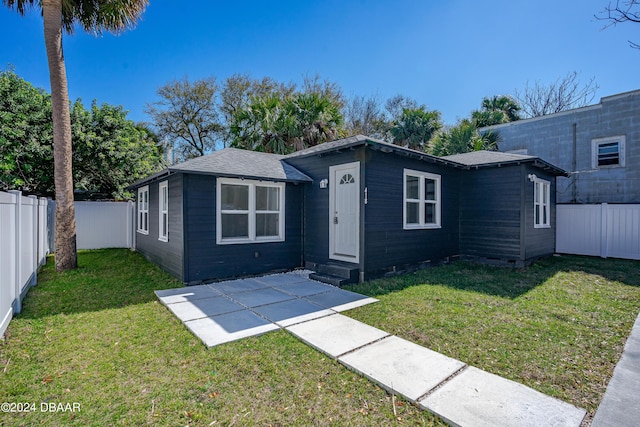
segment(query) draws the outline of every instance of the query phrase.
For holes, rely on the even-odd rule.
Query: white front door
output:
[[[330,186],[329,245],[329,258],[354,263],[359,263],[359,250],[360,188],[360,162],[354,162],[330,167]]]

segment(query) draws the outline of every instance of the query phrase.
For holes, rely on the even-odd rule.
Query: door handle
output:
[[[338,224],[338,217],[336,216],[334,216],[333,222],[334,224]]]

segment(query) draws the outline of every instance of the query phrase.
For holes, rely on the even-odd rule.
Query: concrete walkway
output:
[[[592,427],[634,427],[640,425],[640,314],[639,314],[632,329],[631,333],[625,345],[622,356],[614,371],[613,375],[608,385],[602,401],[591,424]]]
[[[303,271],[185,288],[156,291],[158,297],[187,327],[209,347],[282,328],[347,367],[363,375],[392,393],[396,394],[441,417],[453,426],[508,426],[521,427],[556,426],[579,427],[587,412],[517,383],[486,372],[340,314],[339,312],[377,301],[375,299],[309,280]]]

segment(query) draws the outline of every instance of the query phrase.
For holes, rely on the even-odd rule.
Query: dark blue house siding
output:
[[[364,265],[365,277],[372,276],[389,268],[405,266],[431,260],[439,260],[459,253],[459,238],[458,211],[461,171],[456,169],[391,153],[369,150],[366,163],[365,182],[368,198],[365,208],[365,260]],[[403,230],[403,214],[404,168],[441,175],[441,229]]]
[[[524,261],[553,254],[555,250],[555,201],[551,199],[551,228],[534,228],[534,185],[527,176],[533,174],[550,182],[551,195],[555,194],[556,185],[554,176],[530,165],[522,164],[465,171],[462,181],[460,216],[460,250],[462,254],[486,258],[492,258],[510,261]]]
[[[556,229],[556,204],[554,199],[556,194],[556,177],[546,173],[540,169],[529,166],[523,166],[525,179],[523,180],[525,189],[523,197],[523,202],[526,207],[523,222],[523,232],[524,236],[523,249],[523,259],[527,260],[550,255],[555,252]],[[549,181],[550,185],[551,202],[550,207],[550,228],[534,228],[534,185],[530,180],[525,177],[529,174],[534,174],[539,178]]]
[[[366,147],[301,158],[289,158],[288,162],[312,178],[314,183],[305,185],[305,248],[305,262],[320,264],[341,262],[329,259],[329,188],[321,189],[318,184],[323,179],[329,178],[329,166],[359,161],[361,165],[361,257],[360,270],[365,273],[365,277],[374,276],[386,270],[430,260],[436,260],[458,254],[458,194],[461,171],[452,168],[391,153],[386,154]],[[403,174],[405,168],[439,174],[442,178],[442,228],[425,230],[403,230]],[[364,188],[368,189],[367,204],[364,204]]]
[[[329,188],[320,189],[319,182],[323,179],[329,179],[329,166],[361,161],[361,178],[362,176],[362,166],[364,158],[365,148],[362,147],[354,150],[349,149],[341,152],[335,152],[301,158],[291,158],[286,161],[314,180],[314,183],[304,184],[304,261],[319,264],[325,264],[329,262]]]
[[[146,258],[180,280],[183,280],[184,255],[183,248],[184,244],[183,223],[183,174],[175,174],[149,183],[149,235],[136,232],[136,250],[143,254]],[[168,180],[169,210],[168,242],[158,240],[159,234],[159,184]]]
[[[184,282],[191,283],[207,280],[243,276],[294,268],[302,265],[301,257],[302,237],[301,233],[302,189],[300,185],[287,183],[285,191],[285,242],[246,244],[216,245],[216,177],[208,175],[188,174],[185,178],[184,208],[186,241],[185,248],[185,271]]]
[[[487,258],[494,258],[510,260],[521,260],[521,237],[520,229],[522,209],[521,196],[524,181],[523,170],[521,166],[515,165],[498,168],[483,168],[476,170],[465,171],[462,178],[462,190],[460,194],[460,250],[462,254]],[[533,211],[533,206],[528,207]]]

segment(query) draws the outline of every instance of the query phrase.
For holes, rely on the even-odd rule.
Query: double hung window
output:
[[[534,186],[534,228],[546,228],[550,227],[550,183],[551,182],[537,178],[533,180]]]
[[[441,224],[441,175],[404,169],[404,198],[403,217],[404,229],[415,229],[440,228]]]
[[[284,200],[285,184],[224,178],[219,178],[217,185],[217,244],[224,244],[270,242],[284,241]]]
[[[148,234],[149,230],[149,186],[145,186],[138,189],[138,198],[137,196],[138,211],[137,232],[144,234]]]
[[[164,181],[159,184],[159,235],[158,240],[163,241],[168,241],[168,181]]]

